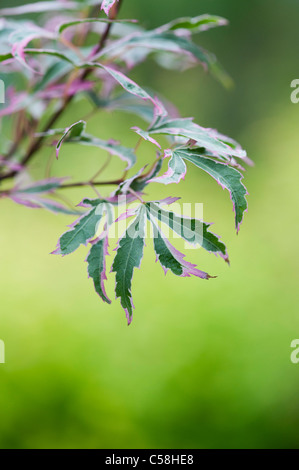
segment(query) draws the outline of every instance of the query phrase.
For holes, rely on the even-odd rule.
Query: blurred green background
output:
[[[298,138],[299,106],[290,102],[290,82],[298,77],[299,4],[297,0],[253,0],[246,2],[231,0],[149,1],[125,0],[121,16],[137,18],[150,28],[179,17],[211,12],[230,19],[230,26],[203,33],[199,39],[203,46],[215,52],[235,81],[235,88],[228,92],[198,67],[180,74],[159,69],[153,62],[138,68],[133,75],[141,84],[149,84],[178,106],[183,116],[194,116],[200,125],[216,128],[240,141],[257,165],[247,171],[245,181],[249,191],[249,209],[239,235],[235,236],[231,203],[228,195],[209,177],[199,171],[189,172],[185,182],[178,188],[153,185],[150,196],[181,195],[185,202],[203,202],[205,221],[215,221],[213,228],[228,245],[231,267],[201,250],[187,252],[187,258],[218,278],[206,282],[194,278],[180,279],[169,273],[165,278],[161,267],[154,263],[153,247],[148,243],[141,271],[136,270],[132,287],[137,312],[129,329],[118,301],[109,306],[104,305],[93,292],[92,282],[87,279],[84,248],[64,259],[49,255],[71,218],[27,209],[1,199],[0,264],[0,288],[1,302],[0,337],[6,343],[6,364],[0,366],[0,448],[298,448],[299,404],[298,400],[299,366],[290,362],[291,340],[299,337],[298,292]],[[112,116],[100,115],[90,122],[89,131],[133,145],[137,138],[127,129],[138,122],[133,117],[117,113]],[[54,167],[55,174],[89,175],[97,168],[98,151],[66,148],[63,157]],[[84,105],[79,105],[62,120],[67,124],[82,116]],[[139,153],[141,162],[151,159],[152,147],[144,143]],[[116,158],[106,177],[120,171]],[[114,299],[112,275],[107,291]],[[79,201],[81,195],[75,192],[71,195]],[[1,7],[14,3],[1,1]]]

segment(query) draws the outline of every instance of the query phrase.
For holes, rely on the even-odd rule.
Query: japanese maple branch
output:
[[[81,187],[88,186],[103,186],[114,185],[118,185],[124,182],[124,180],[122,179],[117,179],[119,180],[103,181],[95,181],[81,182],[77,182],[65,184],[62,185],[57,188],[58,190],[61,189],[65,189]]]
[[[117,186],[124,182],[123,178],[119,179],[106,181],[93,181],[77,182],[64,184],[56,188],[56,190],[75,188],[83,187],[102,186],[111,186],[115,185]],[[5,197],[9,196],[13,192],[13,188],[12,190],[4,190],[0,191],[0,197]]]
[[[63,104],[54,114],[43,128],[42,133],[47,132],[55,123],[61,116],[72,101],[75,95],[70,95],[65,99]],[[41,147],[44,141],[45,136],[41,136],[31,144],[26,154],[19,164],[22,166],[26,166],[34,155]],[[107,40],[109,36],[113,23],[109,23],[106,28],[102,36],[98,46],[94,51],[94,55],[98,54],[104,47]],[[0,181],[10,179],[17,175],[19,171],[13,170],[6,174],[0,176]],[[115,7],[110,17],[111,19],[115,19],[120,9],[123,0],[119,0],[118,4]],[[85,70],[81,77],[82,82],[86,79],[92,71],[92,68]],[[14,144],[13,148],[14,152],[17,148],[16,144]]]

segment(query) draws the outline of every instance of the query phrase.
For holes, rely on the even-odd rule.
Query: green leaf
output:
[[[132,301],[131,286],[134,268],[139,268],[142,260],[145,238],[145,227],[146,217],[143,205],[139,210],[136,218],[128,228],[124,236],[120,239],[116,254],[111,271],[116,273],[116,297],[120,298],[121,304],[125,311],[128,322],[129,325],[132,320],[133,310],[134,306]]]
[[[10,53],[3,53],[5,54],[0,54],[0,63],[13,58],[13,55]]]
[[[92,247],[90,251],[86,260],[88,264],[88,273],[89,277],[93,279],[95,289],[98,294],[102,299],[105,303],[111,304],[111,300],[107,296],[104,285],[104,281],[107,280],[106,273],[106,257],[108,254],[108,237],[106,232],[103,237],[96,240],[92,243]]]
[[[103,69],[117,81],[127,92],[144,100],[149,101],[154,105],[156,114],[158,116],[166,116],[167,113],[161,102],[156,98],[154,98],[146,91],[136,83],[132,80],[122,73],[109,67],[103,65],[95,62],[88,62],[88,63],[80,65],[80,68],[92,68],[94,67]]]
[[[153,229],[154,243],[154,247],[157,257],[156,261],[160,260],[159,261],[166,275],[168,270],[171,270],[175,275],[183,277],[189,277],[192,275],[208,280],[211,276],[210,276],[205,272],[196,269],[196,265],[190,263],[185,260],[185,256],[177,250],[173,246],[160,230],[157,224],[148,215],[148,217],[152,224]]]
[[[24,52],[29,55],[45,55],[58,58],[60,60],[66,61],[70,64],[75,68],[76,68],[79,63],[79,60],[76,61],[76,57],[74,55],[73,51],[68,51],[63,53],[54,49],[45,49],[25,48]]]
[[[70,140],[71,139],[78,138],[84,131],[86,127],[86,122],[82,120],[79,121],[71,125],[70,127],[66,128],[64,133],[60,140],[58,142],[56,146],[56,156],[58,159],[60,149],[63,142],[66,139]]]
[[[220,240],[218,236],[208,231],[210,224],[207,224],[200,220],[192,218],[187,218],[169,211],[163,210],[157,203],[152,202],[146,203],[146,207],[150,216],[154,217],[161,222],[167,225],[182,238],[192,245],[200,245],[206,250],[222,257],[227,262],[228,258],[225,245]]]
[[[153,178],[150,182],[162,183],[165,184],[178,183],[185,178],[186,173],[187,169],[183,159],[174,152],[167,150],[165,153],[165,157],[171,156],[168,165],[168,171],[163,175],[159,177]]]
[[[247,195],[247,191],[242,182],[243,175],[237,170],[223,163],[218,162],[210,158],[204,157],[196,150],[184,149],[178,149],[173,152],[175,158],[183,159],[189,161],[199,168],[203,170],[209,174],[220,184],[222,188],[228,190],[232,201],[235,213],[235,224],[238,232],[243,219],[244,213],[247,209],[247,202],[245,196]]]
[[[213,15],[206,14],[195,17],[191,17],[179,18],[160,28],[164,30],[174,31],[178,29],[184,29],[189,31],[192,33],[196,33],[208,30],[208,29],[220,26],[228,25],[228,21],[224,18]]]
[[[103,215],[103,205],[99,204],[98,206],[92,208],[88,213],[83,215],[69,227],[73,228],[72,229],[63,234],[59,240],[57,245],[57,249],[51,254],[62,254],[63,256],[71,253],[75,251],[82,244],[86,246],[89,240],[90,240],[95,236],[98,226]]]
[[[156,224],[156,233],[154,237],[154,247],[157,258],[162,266],[166,271],[170,269],[176,276],[181,276],[183,272],[183,267],[182,265],[171,252],[169,248],[166,244],[165,239],[159,230]]]
[[[219,135],[216,130],[201,127],[193,122],[191,118],[181,119],[159,119],[149,128],[148,132],[151,134],[163,134],[171,136],[181,136],[194,141],[199,146],[204,148],[213,154],[213,155],[222,156],[226,158],[234,156],[240,158],[246,157],[246,152],[243,150],[232,146],[222,140],[226,136]]]

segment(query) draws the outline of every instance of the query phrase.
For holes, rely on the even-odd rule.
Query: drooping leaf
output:
[[[78,138],[84,131],[86,127],[86,122],[82,120],[79,121],[71,125],[70,127],[66,128],[64,133],[60,140],[58,142],[56,146],[56,158],[58,158],[60,149],[62,144],[65,139],[71,140],[70,139]]]
[[[163,209],[160,205],[154,202],[150,202],[145,205],[149,215],[155,218],[169,227],[182,238],[192,245],[200,245],[206,250],[222,257],[227,262],[228,258],[225,245],[221,242],[219,237],[208,230],[210,225],[200,220],[192,218],[188,218]]]
[[[97,63],[93,62],[89,62],[89,63],[81,65],[82,68],[90,68],[97,67],[105,70],[109,74],[128,92],[144,100],[149,101],[154,105],[155,111],[156,116],[166,116],[167,112],[164,107],[160,100],[159,101],[156,97],[154,98],[146,91],[142,88],[136,83],[121,72],[115,70],[110,67]]]
[[[95,290],[105,303],[111,304],[111,300],[107,296],[104,284],[104,281],[107,280],[106,271],[106,256],[109,255],[108,250],[108,236],[106,231],[103,236],[91,242],[92,246],[90,251],[86,260],[88,264],[88,273],[89,277],[93,279]]]
[[[152,218],[149,217],[153,227],[154,247],[157,258],[156,261],[160,260],[159,261],[166,275],[168,270],[171,270],[175,275],[183,277],[189,277],[193,275],[207,280],[212,277],[207,273],[200,270],[196,269],[196,265],[190,263],[185,260],[185,255],[179,252],[170,242],[164,235]]]
[[[203,156],[196,150],[184,149],[178,149],[173,152],[173,157],[182,161],[186,160],[192,163],[209,174],[220,184],[222,188],[228,190],[233,204],[235,215],[235,224],[238,232],[243,219],[244,213],[247,209],[247,202],[245,196],[247,195],[247,191],[242,182],[243,175],[237,170],[225,164]]]
[[[136,162],[136,156],[134,152],[134,149],[125,147],[113,141],[106,141],[85,133],[86,122],[81,120],[65,129],[52,129],[47,132],[36,134],[40,136],[52,136],[60,134],[63,134],[56,146],[56,155],[58,159],[59,152],[63,143],[76,143],[87,146],[97,147],[107,151],[112,155],[116,155],[117,156],[127,163],[127,169],[131,168]]]
[[[58,242],[57,248],[52,254],[60,254],[64,256],[73,252],[82,244],[86,246],[89,241],[95,236],[98,226],[103,215],[103,204],[100,204],[90,209],[87,214],[83,214],[80,218],[70,225],[71,230],[68,231],[61,236]]]
[[[118,0],[103,0],[101,7],[101,9],[105,12],[107,16],[109,15],[109,11]]]
[[[124,235],[119,242],[116,255],[112,267],[112,272],[116,272],[116,297],[120,298],[121,304],[125,311],[128,322],[129,325],[132,320],[133,311],[134,307],[132,299],[131,288],[133,273],[135,267],[139,268],[142,260],[145,238],[145,228],[146,216],[144,207],[142,206],[139,210],[136,218],[128,228]]]

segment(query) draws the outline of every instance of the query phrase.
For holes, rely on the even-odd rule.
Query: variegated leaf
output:
[[[105,230],[103,236],[102,236],[91,242],[92,246],[86,260],[88,264],[88,273],[89,277],[93,279],[95,290],[105,303],[111,304],[111,300],[107,296],[104,284],[104,281],[107,280],[106,271],[106,256],[109,255],[108,250],[109,245],[108,242],[108,235]]]
[[[73,138],[78,138],[84,131],[86,127],[86,122],[81,120],[71,125],[70,127],[66,128],[64,133],[60,140],[58,142],[56,146],[56,158],[58,158],[60,149],[63,142],[67,139],[69,140]]]
[[[212,277],[208,274],[196,268],[196,265],[190,263],[185,260],[185,256],[176,249],[164,235],[152,218],[150,218],[153,227],[154,247],[157,258],[156,261],[159,261],[166,275],[168,270],[171,270],[175,275],[183,277],[189,277],[192,275],[196,276],[202,279],[208,279]]]
[[[188,218],[163,209],[160,205],[154,202],[150,202],[145,205],[149,215],[155,218],[161,222],[169,226],[171,230],[172,230],[189,243],[195,246],[200,245],[206,250],[222,257],[228,263],[228,257],[225,245],[221,242],[219,237],[208,230],[210,225],[200,220],[192,218]]]
[[[116,297],[120,299],[122,307],[125,311],[128,322],[129,325],[132,320],[134,305],[132,300],[131,287],[134,268],[139,268],[142,260],[145,240],[145,232],[146,214],[143,205],[139,210],[135,219],[129,227],[119,242],[116,254],[111,271],[116,273]]]
[[[98,226],[103,215],[103,204],[99,204],[84,214],[70,226],[71,230],[68,231],[61,236],[58,242],[57,247],[53,254],[60,254],[64,256],[73,252],[82,244],[86,246],[89,241],[95,236]]]

